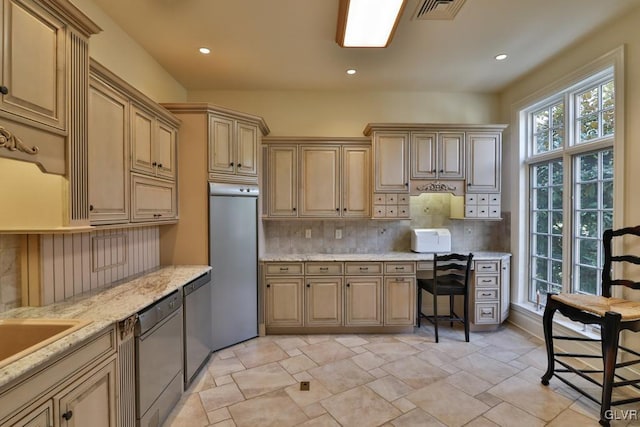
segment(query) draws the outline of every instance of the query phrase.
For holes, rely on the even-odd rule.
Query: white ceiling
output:
[[[391,45],[385,49],[343,49],[334,42],[339,0],[93,0],[188,90],[395,90],[495,92],[609,20],[639,6],[640,0],[467,0],[453,21],[426,21],[412,19],[419,0],[409,0]],[[213,52],[206,57],[197,52],[200,46],[208,46]],[[494,55],[507,52],[510,58],[501,62],[495,61]],[[359,71],[355,76],[346,76],[345,69],[354,67]]]

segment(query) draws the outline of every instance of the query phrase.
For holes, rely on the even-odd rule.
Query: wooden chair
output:
[[[420,326],[420,317],[423,316],[433,323],[435,328],[435,341],[439,342],[438,329],[438,320],[444,320],[449,321],[452,327],[454,321],[462,322],[465,330],[465,341],[469,343],[469,281],[473,256],[470,252],[468,255],[456,254],[439,255],[434,254],[432,278],[418,278],[417,297],[417,325]],[[433,316],[427,316],[422,313],[422,290],[433,294]],[[442,295],[449,295],[449,315],[437,315],[437,297]],[[455,295],[463,295],[463,317],[455,315],[453,304]]]
[[[640,302],[611,297],[611,286],[622,286],[632,289],[640,289],[640,283],[629,280],[612,280],[611,276],[612,262],[627,263],[640,265],[640,257],[632,255],[612,256],[612,238],[629,235],[640,236],[640,226],[614,230],[608,230],[603,233],[604,261],[602,276],[602,296],[566,293],[555,294],[549,292],[543,319],[543,325],[548,361],[547,370],[540,380],[546,386],[554,375],[559,379],[594,402],[601,404],[599,424],[608,426],[614,413],[609,409],[613,405],[620,405],[640,401],[640,396],[612,401],[612,390],[618,387],[628,386],[640,390],[640,379],[629,379],[616,372],[617,369],[640,363],[640,353],[619,345],[619,335],[622,330],[640,331]],[[601,339],[579,338],[553,335],[553,316],[556,310],[572,320],[591,325],[601,325]],[[602,355],[554,352],[553,339],[592,342],[601,342]],[[602,388],[600,401],[577,385],[558,373],[573,373],[581,378]],[[566,358],[601,358],[603,369],[578,369],[570,364]],[[628,353],[632,359],[621,362],[617,361],[618,349]],[[561,368],[555,369],[554,363],[560,364]]]

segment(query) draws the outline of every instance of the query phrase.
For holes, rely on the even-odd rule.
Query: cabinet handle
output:
[[[469,188],[472,184],[471,183],[467,183],[467,185]]]
[[[0,86],[0,93],[4,95],[7,95],[9,92],[8,88],[5,86]]]
[[[280,267],[279,270],[282,271],[287,271],[290,269],[287,267]]]
[[[404,184],[406,188],[407,187],[409,186],[408,182]]]
[[[436,173],[436,169],[434,169],[430,172],[435,173]]]
[[[489,269],[493,267],[490,266],[484,265],[486,266],[482,266],[482,269]]]
[[[396,265],[395,270],[399,270],[402,271],[406,268],[397,266]]]
[[[360,271],[368,271],[368,267],[360,267],[360,269],[359,267]]]
[[[347,208],[342,209],[346,212],[347,210]]]
[[[228,165],[233,166],[234,166],[234,163],[232,162]]]
[[[160,162],[157,166],[160,168],[164,167],[163,166]]]
[[[445,171],[442,169],[441,168],[439,172],[442,173]]]
[[[62,418],[67,421],[68,421],[72,418],[73,414],[74,413],[70,410],[63,414],[62,413]]]
[[[480,295],[485,296],[490,296],[493,294],[489,293],[483,293]]]
[[[239,162],[237,165],[238,168],[242,167],[242,166]]]
[[[320,271],[328,271],[328,267],[320,267]]]
[[[153,162],[152,165],[154,167],[158,166],[157,165],[157,162]]]

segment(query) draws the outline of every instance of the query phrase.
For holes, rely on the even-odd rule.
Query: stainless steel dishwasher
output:
[[[211,271],[190,282],[183,287],[184,303],[184,376],[185,390],[189,386],[210,357],[212,345],[211,282]]]
[[[139,313],[139,320],[136,326],[135,334],[136,362],[136,409],[137,427],[156,427],[162,424],[182,395],[183,379],[182,369],[183,365],[182,353],[183,343],[183,323],[182,294],[177,290],[148,307]]]

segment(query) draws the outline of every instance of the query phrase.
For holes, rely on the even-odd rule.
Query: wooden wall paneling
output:
[[[73,272],[74,268],[73,238],[71,234],[65,234],[60,236],[63,247],[63,267],[64,299],[74,296],[74,282],[73,284],[74,276]]]
[[[41,274],[42,295],[43,297],[41,303],[43,305],[54,303],[54,286],[53,249],[53,235],[43,235],[41,238],[41,256],[40,260],[42,275]]]
[[[53,241],[53,269],[54,273],[53,277],[54,285],[54,302],[61,301],[64,299],[65,290],[64,281],[64,243],[62,239],[55,235],[52,235]]]
[[[90,291],[91,287],[91,260],[90,237],[90,233],[79,233],[80,239],[80,254],[81,276],[81,288],[82,292]]]

